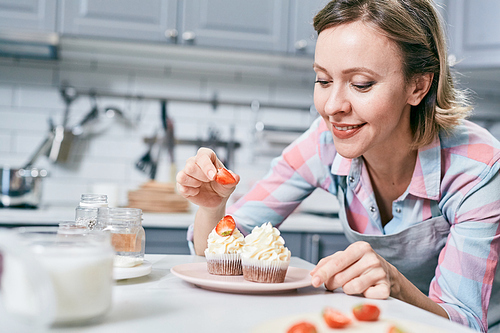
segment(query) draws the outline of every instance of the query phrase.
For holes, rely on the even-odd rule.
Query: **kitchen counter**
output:
[[[55,225],[61,221],[73,220],[75,213],[75,207],[43,207],[38,209],[0,209],[0,226],[33,225]],[[305,232],[328,233],[343,233],[341,224],[338,218],[332,218],[303,213],[294,213],[286,220],[279,229],[284,232]],[[185,229],[193,222],[195,213],[143,213],[143,226],[149,228],[162,228]]]
[[[112,309],[101,322],[89,326],[52,328],[47,331],[53,333],[99,333],[118,332],[123,333],[134,332],[203,332],[207,333],[242,332],[249,332],[268,321],[290,316],[299,320],[301,315],[308,313],[320,313],[325,306],[331,306],[349,315],[352,307],[367,300],[360,297],[346,295],[340,291],[328,292],[322,287],[318,288],[308,287],[278,293],[258,294],[242,294],[214,291],[200,288],[177,277],[169,269],[180,264],[204,262],[204,257],[184,255],[147,255],[145,259],[153,263],[152,271],[148,276],[132,279],[117,281],[113,289],[113,298]],[[468,333],[472,330],[438,316],[395,299],[390,298],[386,300],[369,300],[381,309],[381,321],[410,321],[417,326],[408,328],[418,331],[418,325],[430,325],[438,332]],[[293,256],[290,267],[312,269],[314,265]]]

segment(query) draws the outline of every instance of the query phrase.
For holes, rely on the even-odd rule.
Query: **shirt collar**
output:
[[[407,191],[412,195],[432,200],[438,200],[440,193],[441,167],[441,144],[438,136],[432,143],[418,150],[417,160],[411,182]],[[340,176],[348,176],[352,186],[356,186],[360,179],[363,161],[360,157],[353,159],[344,158],[338,153],[335,155],[331,169],[332,174]]]
[[[432,143],[419,149],[415,168],[409,188],[409,192],[413,195],[433,200],[438,200],[440,195],[441,169],[441,146],[439,137],[436,137]]]

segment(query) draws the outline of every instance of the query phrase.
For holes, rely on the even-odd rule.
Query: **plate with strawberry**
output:
[[[385,333],[444,333],[449,331],[416,322],[398,319],[384,317],[376,304],[362,303],[353,307],[350,312],[345,312],[330,306],[326,306],[320,311],[288,316],[279,318],[265,322],[253,328],[252,332],[257,333],[306,333],[339,332],[347,333],[358,332]]]

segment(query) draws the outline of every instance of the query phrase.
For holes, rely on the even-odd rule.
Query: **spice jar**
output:
[[[76,210],[75,220],[77,224],[82,225],[92,230],[95,228],[97,221],[98,209],[102,207],[108,207],[107,195],[97,194],[81,194],[81,200]]]
[[[145,232],[142,226],[142,210],[133,208],[99,208],[98,213],[98,228],[111,233],[111,241],[115,251],[114,267],[132,267],[142,264],[144,260],[145,246]]]

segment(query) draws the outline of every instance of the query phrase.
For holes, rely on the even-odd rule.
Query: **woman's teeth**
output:
[[[359,125],[357,125],[353,126],[341,127],[336,126],[334,127],[338,130],[342,130],[343,131],[353,129],[359,127]]]

